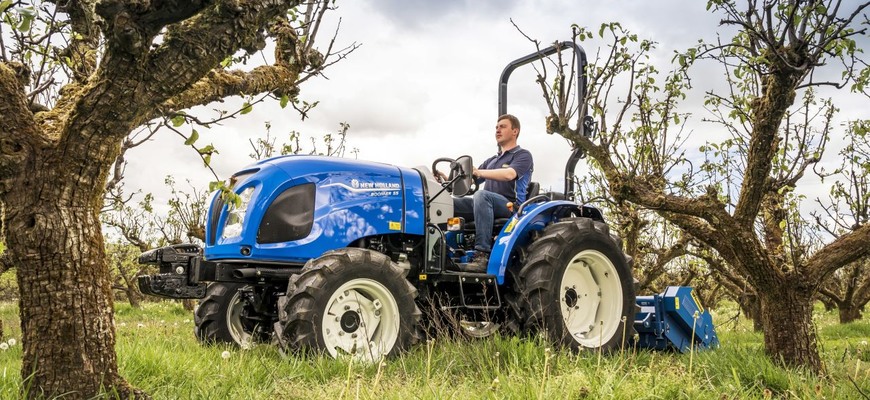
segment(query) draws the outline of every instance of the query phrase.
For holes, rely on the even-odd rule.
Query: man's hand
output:
[[[447,181],[448,181],[448,177],[445,174],[438,170],[434,170],[434,175],[436,179],[439,183],[443,183]]]

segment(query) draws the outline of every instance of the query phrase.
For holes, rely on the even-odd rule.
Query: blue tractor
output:
[[[287,349],[323,351],[335,357],[344,354],[372,361],[408,349],[440,321],[453,320],[456,332],[476,337],[490,335],[500,329],[523,334],[539,332],[561,348],[614,350],[635,338],[635,325],[645,323],[653,336],[644,341],[651,347],[659,345],[665,325],[650,325],[650,314],[638,314],[631,265],[598,209],[574,202],[573,169],[583,154],[579,149],[572,153],[565,171],[565,190],[561,193],[539,193],[539,185],[531,182],[527,202],[514,205],[515,214],[510,219],[496,220],[494,244],[486,273],[463,272],[463,266],[474,254],[474,222],[454,217],[452,196],[468,196],[474,191],[471,157],[440,158],[430,167],[413,168],[338,158],[310,156],[283,156],[260,161],[232,175],[228,187],[239,197],[234,203],[215,193],[207,217],[204,249],[194,245],[176,245],[142,253],[139,263],[159,265],[161,273],[138,278],[142,292],[170,298],[201,298],[195,314],[195,334],[202,342],[227,342],[245,346],[250,343],[273,341]],[[573,49],[582,72],[587,59],[578,45],[566,41],[511,62],[502,73],[499,91],[499,115],[506,112],[507,79],[515,68],[565,49]],[[441,163],[451,171],[443,183],[432,174]],[[578,93],[584,93],[585,77],[578,80]]]

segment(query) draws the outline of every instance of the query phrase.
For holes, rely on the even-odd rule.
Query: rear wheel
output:
[[[532,329],[541,329],[551,341],[558,345],[576,349],[600,349],[607,351],[620,348],[634,333],[632,326],[635,308],[635,293],[630,269],[616,239],[610,237],[608,225],[586,218],[577,218],[556,223],[544,229],[542,236],[529,247],[529,259],[519,274],[526,326]]]
[[[243,284],[214,282],[208,286],[206,296],[196,309],[194,315],[195,327],[194,331],[196,337],[200,342],[209,343],[231,343],[246,348],[255,342],[261,341],[270,334],[266,330],[271,328],[268,324],[249,318],[252,308],[241,295],[246,290],[252,290],[252,286]]]
[[[383,254],[366,249],[348,248],[329,252],[318,258],[310,261],[300,273],[291,277],[285,297],[279,300],[279,327],[276,331],[280,345],[293,350],[308,349],[326,352],[334,357],[344,354],[366,361],[376,361],[407,349],[420,339],[420,325],[421,313],[415,302],[417,291],[405,278],[404,271]]]

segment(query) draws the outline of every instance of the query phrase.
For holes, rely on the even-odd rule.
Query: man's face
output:
[[[496,129],[496,140],[498,145],[501,146],[512,141],[515,141],[518,135],[518,130],[512,127],[511,122],[507,119],[502,119],[497,122]]]

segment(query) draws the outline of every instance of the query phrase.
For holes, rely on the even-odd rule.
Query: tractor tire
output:
[[[269,333],[263,331],[263,327],[257,326],[257,322],[249,320],[243,317],[243,311],[246,305],[240,295],[240,290],[247,288],[249,285],[234,283],[223,283],[215,282],[208,285],[206,296],[195,310],[194,317],[195,326],[194,331],[196,337],[200,342],[208,344],[217,343],[225,343],[232,344],[245,348],[256,342],[262,341]]]
[[[608,226],[604,223],[585,218],[576,218],[561,221],[546,227],[539,239],[530,244],[527,261],[520,271],[519,278],[524,328],[530,333],[541,330],[549,340],[559,347],[566,347],[576,351],[587,349],[601,350],[607,352],[620,349],[634,334],[633,323],[635,311],[635,291],[630,268],[616,238],[611,237]]]
[[[309,261],[300,273],[291,277],[286,293],[278,302],[279,318],[275,331],[278,343],[284,350],[325,352],[335,358],[345,354],[364,361],[375,362],[406,350],[421,339],[421,312],[416,303],[417,291],[405,278],[404,271],[383,254],[371,250],[356,248],[347,248],[328,252],[316,259]]]

